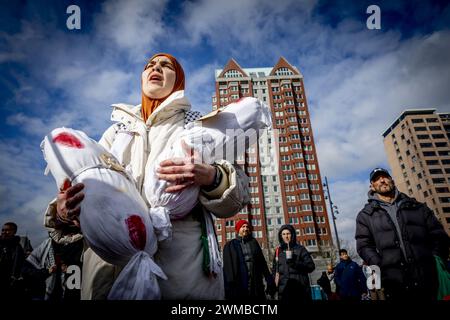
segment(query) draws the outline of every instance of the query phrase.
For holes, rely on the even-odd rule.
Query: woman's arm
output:
[[[205,208],[219,218],[228,218],[233,216],[239,212],[250,200],[248,184],[248,178],[241,168],[237,166],[234,166],[229,162],[225,160],[221,160],[216,162],[224,172],[223,178],[225,181],[224,185],[221,183],[219,187],[209,192],[201,192],[199,198],[200,201]]]

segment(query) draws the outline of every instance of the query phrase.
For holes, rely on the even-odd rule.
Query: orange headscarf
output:
[[[157,107],[171,94],[176,91],[180,90],[184,90],[185,86],[185,78],[184,71],[182,67],[176,59],[172,55],[165,53],[157,53],[150,58],[144,69],[145,70],[147,66],[155,57],[159,56],[163,56],[167,57],[171,61],[174,66],[176,74],[175,84],[170,94],[163,98],[159,99],[153,99],[146,96],[141,89],[142,93],[142,98],[141,115],[145,122],[146,122],[148,118]]]

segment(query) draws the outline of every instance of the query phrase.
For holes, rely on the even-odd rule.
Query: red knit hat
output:
[[[250,229],[251,227],[251,225],[247,222],[249,221],[244,220],[240,220],[236,223],[235,228],[236,232],[239,232],[240,228],[245,224],[247,224]]]

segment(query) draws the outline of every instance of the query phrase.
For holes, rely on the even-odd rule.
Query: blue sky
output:
[[[243,67],[272,67],[282,55],[303,73],[322,176],[327,176],[330,182],[333,201],[339,206],[338,230],[343,238],[352,243],[355,216],[364,203],[368,186],[367,176],[373,166],[387,166],[381,134],[405,108],[436,108],[440,111],[450,111],[450,5],[444,1],[332,1],[268,0],[136,1],[2,1],[0,15],[0,221],[13,220],[19,224],[19,233],[29,235],[35,247],[44,239],[43,212],[57,190],[52,178],[43,174],[45,166],[39,146],[43,136],[55,127],[66,126],[83,130],[96,139],[109,126],[110,105],[119,102],[140,103],[140,73],[148,57],[156,52],[165,51],[177,56],[185,68],[187,79],[187,93],[195,109],[206,113],[211,107],[211,96],[214,89],[214,69],[222,68],[232,56]],[[81,30],[67,30],[66,25],[66,8],[73,3],[81,8]],[[374,3],[381,8],[381,30],[366,29],[366,8]]]

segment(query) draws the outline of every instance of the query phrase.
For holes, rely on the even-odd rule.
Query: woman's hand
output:
[[[73,224],[79,227],[79,217],[81,210],[80,204],[84,197],[84,193],[80,191],[84,188],[84,184],[80,183],[73,186],[71,186],[69,179],[65,179],[63,183],[57,196],[57,220],[64,224]]]
[[[183,148],[187,156],[184,158],[176,158],[164,160],[160,164],[160,168],[157,169],[158,177],[169,182],[169,187],[166,188],[165,192],[178,192],[193,184],[200,186],[206,186],[211,185],[214,181],[217,169],[211,165],[203,163],[199,160],[200,158],[197,152],[189,147],[183,142],[182,143]]]
[[[158,177],[169,182],[169,187],[166,188],[165,192],[178,192],[193,184],[200,186],[204,186],[211,185],[214,181],[216,173],[216,168],[211,165],[200,163],[192,163],[190,159],[176,158],[172,158],[164,161],[160,163],[160,168],[157,169]]]

